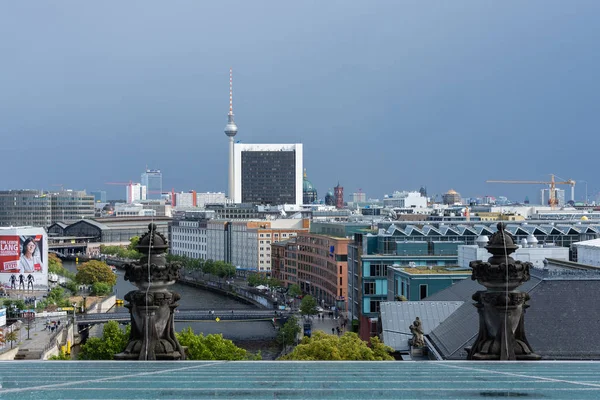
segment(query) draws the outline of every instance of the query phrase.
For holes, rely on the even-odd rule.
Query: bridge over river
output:
[[[185,310],[177,311],[174,315],[175,322],[188,322],[211,321],[223,321],[240,322],[263,321],[270,321],[274,318],[286,320],[293,313],[268,310],[254,310],[250,309],[238,310],[233,310]],[[90,314],[77,315],[77,324],[82,325],[89,325],[102,324],[112,320],[122,323],[126,323],[130,321],[130,316],[129,312],[116,312],[112,313]]]

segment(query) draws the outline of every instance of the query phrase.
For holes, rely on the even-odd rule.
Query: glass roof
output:
[[[426,362],[395,361],[391,362],[294,362],[272,361],[234,362],[217,361],[147,362],[6,361],[0,363],[0,399],[60,399],[64,398],[143,399],[227,398],[302,399],[391,399],[455,399],[520,397],[554,399],[600,399],[600,362],[594,362]]]

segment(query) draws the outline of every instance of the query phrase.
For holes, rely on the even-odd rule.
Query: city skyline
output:
[[[276,2],[211,4],[145,2],[143,10],[134,4],[104,4],[3,5],[0,17],[5,60],[0,107],[0,123],[7,165],[32,165],[37,169],[25,179],[17,174],[6,174],[0,189],[51,189],[60,182],[66,188],[107,191],[109,199],[122,192],[122,188],[105,186],[104,182],[136,180],[147,164],[164,172],[164,190],[227,192],[228,152],[223,127],[227,121],[229,67],[235,69],[234,108],[241,143],[303,143],[306,174],[322,197],[339,181],[348,196],[360,188],[370,197],[379,198],[396,190],[417,190],[424,184],[432,195],[454,189],[466,197],[503,195],[520,202],[527,196],[534,202],[542,186],[485,184],[488,179],[547,180],[550,174],[577,181],[576,200],[597,195],[599,186],[593,175],[595,110],[600,90],[595,74],[600,64],[595,32],[600,4],[582,1],[569,8],[557,1],[508,2],[487,4],[467,3],[435,6],[383,1],[361,5],[338,2],[283,5]]]

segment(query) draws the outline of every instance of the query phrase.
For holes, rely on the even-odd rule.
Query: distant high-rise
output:
[[[565,205],[565,190],[561,189],[555,189],[555,198],[557,202],[557,204],[556,205],[560,207]],[[550,197],[550,189],[541,189],[540,194],[540,204],[543,205],[549,205]]]
[[[134,203],[134,202],[147,199],[147,186],[143,185],[139,183],[130,183],[126,188],[127,203]]]
[[[141,185],[146,187],[146,199],[161,199],[162,189],[162,174],[160,170],[154,170],[148,169],[143,173],[141,175]]]
[[[229,102],[229,106],[228,121],[226,126],[224,130],[229,139],[229,159],[228,182],[228,195],[230,199],[235,199],[234,169],[234,138],[238,131],[237,125],[235,124],[232,103],[232,70],[230,67],[230,81]]]
[[[273,205],[286,204],[294,204],[301,205],[303,201],[303,144],[243,144],[237,143],[234,147],[234,180],[235,184],[233,190],[235,203],[269,204]]]

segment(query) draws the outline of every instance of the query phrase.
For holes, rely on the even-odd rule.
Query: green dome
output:
[[[304,192],[313,191],[315,190],[313,185],[308,179],[304,178],[303,183],[303,190]]]

